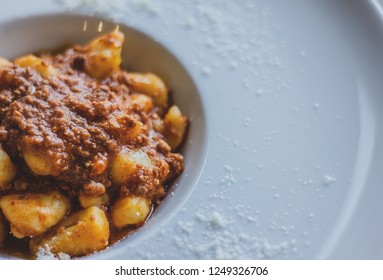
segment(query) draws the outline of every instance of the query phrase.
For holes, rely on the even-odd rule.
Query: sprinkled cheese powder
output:
[[[56,255],[51,252],[50,247],[46,244],[45,246],[41,247],[38,248],[38,251],[36,255],[36,259],[39,260],[68,260],[72,258],[67,254],[63,253],[59,253]]]
[[[196,230],[190,229],[190,233],[195,233],[197,229],[199,230],[200,239],[196,239],[186,235],[179,235],[174,239],[176,246],[183,250],[188,250],[194,253],[197,258],[218,259],[244,259],[255,258],[257,259],[272,258],[283,256],[286,252],[295,250],[295,245],[296,241],[292,238],[276,243],[270,243],[267,239],[248,234],[229,225],[230,224],[222,214],[214,211],[211,216],[206,216],[200,213],[196,213],[197,223],[188,224],[191,228],[195,228]],[[206,242],[201,242],[201,240],[206,240]]]
[[[323,183],[324,185],[328,185],[334,182],[336,182],[336,178],[334,176],[326,175],[325,175],[323,179]]]
[[[153,242],[144,242],[134,249],[137,255],[145,259],[157,258],[210,259],[268,259],[299,258],[304,254],[300,252],[310,245],[310,230],[315,230],[314,225],[308,231],[301,223],[313,225],[319,220],[319,214],[311,209],[298,208],[299,195],[305,190],[312,192],[318,199],[322,199],[320,184],[328,185],[336,181],[335,177],[316,173],[311,175],[303,174],[304,167],[297,165],[283,167],[284,173],[293,173],[296,179],[295,185],[285,185],[286,193],[272,182],[268,186],[261,186],[255,174],[268,174],[271,166],[278,163],[278,158],[258,159],[267,150],[278,146],[274,138],[280,131],[270,131],[260,136],[261,140],[253,145],[240,143],[245,139],[230,139],[231,135],[216,135],[217,139],[222,142],[230,155],[245,151],[249,156],[248,164],[253,164],[253,173],[243,172],[233,163],[222,159],[219,154],[211,154],[207,164],[213,165],[218,173],[206,174],[198,184],[192,202],[178,213],[172,221],[157,234],[151,236]],[[214,1],[203,1],[193,0],[177,5],[172,2],[141,0],[56,0],[68,10],[84,11],[95,14],[134,26],[139,24],[144,31],[151,30],[155,35],[155,28],[167,28],[176,34],[183,34],[182,39],[199,46],[190,50],[190,68],[197,77],[201,77],[202,83],[219,82],[222,69],[230,71],[233,76],[232,84],[242,92],[228,92],[241,99],[240,94],[248,94],[257,102],[263,102],[268,98],[276,102],[280,102],[278,94],[291,94],[292,82],[287,62],[281,57],[277,57],[275,49],[284,47],[276,44],[269,32],[278,32],[280,28],[277,22],[269,27],[269,21],[273,11],[264,6],[260,9],[256,9],[256,1],[243,1],[240,6],[234,1],[225,1],[226,9],[219,9]],[[223,92],[208,92],[216,95],[219,106],[235,110],[236,120],[244,130],[261,129],[262,123],[257,117],[253,104],[225,104],[225,100],[218,95]],[[265,187],[278,209],[270,215],[260,215],[261,206],[251,204],[251,199],[245,199],[249,205],[234,202],[230,196],[233,192],[242,194],[244,198],[248,198],[247,187],[264,195]],[[313,103],[298,103],[290,105],[291,117],[286,118],[286,126],[294,130],[299,125],[298,116],[309,109],[313,114],[320,115],[322,107],[320,103],[311,101]],[[308,60],[310,53],[305,49],[299,49],[298,53],[302,60]],[[287,217],[293,215],[301,217],[299,224],[289,224]],[[239,6],[243,9],[255,9],[258,13],[241,13]],[[289,135],[285,142],[286,147],[296,140]],[[172,38],[165,32],[161,32],[161,37]],[[304,129],[309,131],[313,127],[305,124]],[[151,25],[146,25],[147,21],[148,15],[151,20]],[[256,20],[256,24],[242,24]],[[210,61],[206,57],[217,58]],[[170,199],[178,199],[176,194]],[[248,38],[239,41],[235,38]],[[306,70],[302,69],[300,74],[304,74]],[[270,177],[279,175],[270,173]],[[177,44],[172,48],[177,50]],[[273,73],[272,77],[266,73]]]

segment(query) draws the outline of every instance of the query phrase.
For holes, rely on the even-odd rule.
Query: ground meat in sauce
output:
[[[0,74],[0,140],[3,147],[20,169],[18,179],[2,191],[23,190],[35,190],[50,188],[58,188],[73,196],[77,196],[80,190],[90,194],[99,194],[110,188],[122,194],[132,193],[153,198],[163,196],[165,184],[182,172],[183,166],[183,158],[180,154],[172,153],[168,145],[163,140],[163,136],[152,128],[151,114],[164,114],[159,108],[147,113],[128,102],[131,91],[128,84],[122,83],[124,72],[118,70],[111,76],[100,81],[89,77],[83,70],[86,62],[82,47],[78,46],[57,55],[44,55],[43,60],[57,68],[60,74],[50,79],[44,79],[32,68],[22,68],[15,65]],[[110,163],[123,146],[132,149],[140,148],[148,154],[155,167],[151,170],[143,169],[132,177],[127,184],[116,185],[111,182],[108,172]],[[23,155],[26,150],[45,156],[51,168],[50,176],[36,176],[25,163]],[[133,139],[128,135],[138,125],[141,129],[139,135]]]
[[[84,46],[74,46],[60,53],[44,53],[38,57],[31,55],[20,57],[12,63],[0,57],[0,250],[11,255],[24,258],[35,258],[46,249],[54,254],[64,253],[74,257],[87,255],[104,249],[142,226],[165,195],[169,186],[183,170],[183,156],[176,152],[184,137],[188,122],[176,105],[168,106],[168,90],[161,78],[151,73],[141,73],[127,72],[120,69],[123,34],[118,31],[98,37]]]

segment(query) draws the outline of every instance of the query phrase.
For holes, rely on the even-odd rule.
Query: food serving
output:
[[[166,193],[169,186],[183,170],[183,157],[177,150],[183,141],[188,121],[176,105],[169,106],[169,91],[162,79],[153,73],[128,72],[121,69],[121,51],[125,36],[120,32],[114,32],[100,37],[83,46],[76,45],[58,53],[44,53],[19,57],[12,62],[0,57],[0,246],[4,252],[23,257],[34,258],[47,251],[55,256],[67,256],[74,257],[85,256],[104,249],[144,224]]]

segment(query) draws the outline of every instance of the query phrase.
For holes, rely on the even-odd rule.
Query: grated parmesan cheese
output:
[[[325,175],[323,179],[323,183],[324,185],[328,185],[334,182],[336,182],[336,178],[334,176],[326,175]]]
[[[50,248],[47,244],[42,247],[39,247],[37,252],[36,255],[36,259],[39,260],[67,260],[71,259],[70,255],[66,254],[61,252],[56,255],[51,252]]]

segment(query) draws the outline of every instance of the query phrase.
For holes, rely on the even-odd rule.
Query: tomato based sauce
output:
[[[43,245],[45,241],[53,248],[63,248],[62,252],[75,256],[87,255],[91,250],[87,249],[78,253],[47,241],[52,236],[70,228],[64,221],[60,228],[60,223],[73,213],[91,207],[96,207],[106,214],[109,231],[109,235],[104,247],[119,240],[131,230],[140,227],[151,213],[141,214],[146,216],[135,222],[136,217],[130,218],[129,207],[153,208],[165,195],[168,187],[183,170],[183,156],[175,151],[183,138],[187,122],[186,118],[177,114],[178,108],[169,110],[167,89],[160,78],[150,73],[129,73],[119,68],[120,48],[115,35],[108,34],[84,46],[73,46],[60,53],[46,53],[36,56],[19,59],[0,67],[0,146],[15,171],[13,179],[0,181],[0,203],[6,235],[2,245],[8,253],[18,256],[28,257],[30,240],[36,239],[38,244]],[[70,202],[64,215],[48,225],[46,230],[32,231],[20,225],[7,211],[7,205],[14,205],[16,200],[29,205],[20,194],[49,193],[55,190]],[[112,58],[105,52],[99,51],[100,46],[112,49]],[[6,197],[12,194],[18,194],[11,203],[6,205]],[[141,198],[125,202],[126,197]],[[42,204],[49,209],[51,203]],[[174,109],[178,117],[174,118]],[[109,212],[115,206],[115,212]],[[102,247],[95,247],[94,252]],[[9,165],[0,161],[5,167]]]

